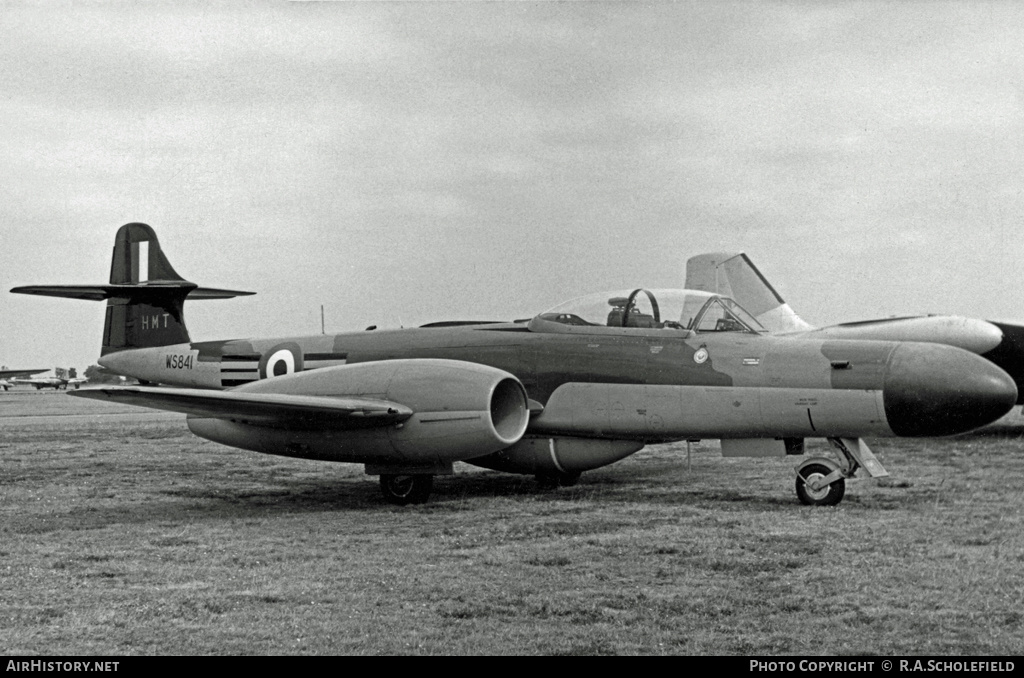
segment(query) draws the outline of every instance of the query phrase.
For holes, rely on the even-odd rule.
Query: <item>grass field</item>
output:
[[[192,437],[180,416],[74,399],[62,394],[13,391],[0,396],[0,651],[9,654],[630,654],[1019,655],[1024,653],[1024,420],[1019,414],[978,434],[943,440],[874,440],[870,445],[893,476],[889,479],[852,481],[839,508],[813,509],[800,506],[793,491],[792,460],[721,459],[713,443],[696,444],[688,471],[685,445],[652,446],[618,464],[586,474],[578,487],[543,492],[528,478],[457,466],[457,475],[438,479],[429,505],[403,508],[387,505],[361,467],[261,456]]]

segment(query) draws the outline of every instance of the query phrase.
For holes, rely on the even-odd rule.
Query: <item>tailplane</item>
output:
[[[701,290],[731,297],[749,312],[767,329],[772,332],[802,331],[812,329],[782,298],[754,265],[745,253],[710,253],[694,256],[687,261],[685,288]]]
[[[145,223],[129,223],[120,228],[115,237],[109,285],[69,285],[25,286],[12,289],[14,293],[93,300],[108,300],[101,355],[122,350],[170,345],[190,342],[183,315],[183,306],[186,299],[221,299],[254,294],[250,292],[200,287],[182,278],[173,268],[161,248],[154,230]]]

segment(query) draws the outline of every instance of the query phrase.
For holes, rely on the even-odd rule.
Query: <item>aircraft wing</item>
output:
[[[300,427],[348,429],[382,426],[403,421],[412,416],[413,410],[399,403],[380,399],[344,396],[338,397],[267,393],[251,393],[197,389],[132,386],[82,389],[69,394],[73,396],[128,404],[182,413],[199,417],[224,419],[279,428]]]
[[[5,379],[11,377],[30,376],[48,371],[49,367],[44,369],[32,369],[10,370],[0,370],[0,379]]]

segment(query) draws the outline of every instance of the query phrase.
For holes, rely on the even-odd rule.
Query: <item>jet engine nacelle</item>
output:
[[[189,415],[188,426],[195,434],[219,443],[264,453],[329,461],[364,463],[370,465],[368,472],[442,471],[454,461],[486,455],[516,444],[525,433],[529,418],[527,394],[520,381],[506,371],[479,364],[443,359],[408,359],[341,365],[260,381],[235,389],[240,392],[267,393],[339,398],[354,397],[389,401],[412,409],[412,415],[400,422],[383,424],[368,416],[363,422],[357,417],[318,426],[277,427],[236,418],[229,420]]]

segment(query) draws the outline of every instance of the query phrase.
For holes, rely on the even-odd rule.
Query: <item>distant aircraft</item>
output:
[[[54,377],[40,377],[36,378],[16,378],[11,380],[11,385],[33,386],[37,390],[41,390],[47,388],[52,388],[55,390],[60,390],[60,388],[65,387],[65,382],[61,379]]]
[[[1024,404],[1024,325],[947,315],[926,315],[855,321],[819,328],[815,328],[801,319],[774,289],[745,253],[723,252],[702,254],[689,259],[686,264],[686,287],[730,296],[753,313],[759,322],[772,332],[817,339],[906,341],[936,343],[958,347],[979,355],[1003,369],[1013,380],[1018,390],[1017,404]]]
[[[29,385],[33,386],[38,390],[46,388],[52,388],[59,391],[62,388],[67,390],[70,385],[77,389],[88,380],[82,378],[78,378],[75,368],[66,369],[58,367],[54,369],[55,377],[43,377],[27,379],[25,378],[16,378],[11,380],[10,385]],[[32,373],[34,374],[46,370],[39,370]]]
[[[367,475],[379,475],[383,497],[396,504],[422,503],[429,497],[435,474],[452,474],[455,460],[505,472],[534,474],[545,484],[572,485],[582,472],[612,463],[652,443],[717,437],[726,456],[803,455],[805,438],[828,438],[837,456],[808,459],[798,465],[795,482],[799,500],[812,505],[837,504],[845,492],[845,481],[862,468],[871,477],[888,475],[860,437],[952,435],[984,425],[1007,413],[1018,396],[1013,380],[991,362],[954,347],[920,343],[787,338],[770,335],[747,311],[727,296],[698,291],[633,289],[588,296],[567,302],[524,322],[443,322],[417,328],[275,338],[192,342],[183,319],[185,299],[227,298],[248,293],[199,287],[174,272],[150,226],[132,222],[117,231],[109,285],[17,287],[11,292],[108,301],[100,365],[141,381],[139,386],[86,388],[71,394],[185,413],[189,428],[197,435],[227,445],[276,455],[364,464]]]
[[[5,392],[14,384],[8,380],[10,378],[35,375],[47,371],[46,369],[30,369],[12,370],[5,367],[0,368],[0,386]]]
[[[66,370],[62,368],[55,368],[55,375],[60,379],[64,380],[65,384],[64,386],[65,390],[70,387],[77,389],[83,384],[87,383],[88,380],[77,376],[76,368],[72,367]]]

